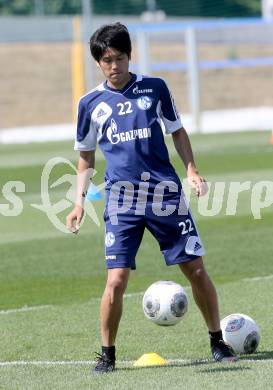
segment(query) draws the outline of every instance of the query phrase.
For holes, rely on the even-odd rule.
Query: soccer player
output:
[[[129,63],[131,56],[131,41],[127,28],[119,23],[100,27],[92,36],[90,42],[91,54],[105,77],[106,81],[81,98],[79,103],[77,131],[75,147],[80,153],[78,164],[77,198],[74,209],[67,217],[67,228],[74,233],[78,233],[84,210],[84,200],[88,184],[90,168],[94,168],[96,144],[99,144],[107,163],[105,178],[106,207],[104,215],[105,227],[105,253],[108,272],[107,280],[101,303],[100,315],[101,323],[102,350],[94,371],[98,373],[111,372],[115,367],[115,342],[122,311],[123,295],[126,289],[131,270],[136,268],[135,259],[145,228],[149,230],[159,243],[167,265],[177,264],[191,284],[193,295],[208,327],[212,355],[216,361],[233,361],[237,358],[224,342],[220,328],[218,303],[216,291],[204,267],[203,261],[204,249],[190,211],[186,206],[181,183],[169,159],[167,148],[164,141],[163,128],[167,134],[171,134],[175,147],[185,166],[189,182],[194,188],[198,196],[202,196],[206,191],[205,179],[199,174],[195,164],[189,139],[178,114],[173,99],[165,82],[159,78],[137,75],[129,72]]]

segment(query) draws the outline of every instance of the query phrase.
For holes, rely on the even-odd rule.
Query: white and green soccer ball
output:
[[[159,281],[152,284],[146,291],[143,298],[142,304],[144,313],[146,318],[158,325],[167,326],[174,325],[181,321],[181,320],[187,311],[188,307],[188,299],[186,294],[182,286],[178,284],[171,281]]]
[[[221,327],[224,341],[233,349],[235,353],[240,354],[250,354],[255,352],[259,344],[260,338],[260,331],[258,326],[254,320],[250,317],[244,314],[236,313],[237,314],[232,314],[224,318],[221,322]]]

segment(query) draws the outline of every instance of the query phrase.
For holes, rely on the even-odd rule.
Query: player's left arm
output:
[[[188,180],[191,186],[195,188],[197,195],[200,196],[204,195],[207,191],[207,186],[203,177],[199,175],[197,168],[195,164],[192,150],[189,138],[182,124],[180,116],[176,108],[174,100],[164,80],[160,80],[159,83],[160,98],[161,104],[161,118],[165,126],[166,134],[172,134],[174,144],[177,151],[179,155],[183,161],[187,171]]]
[[[195,163],[191,145],[189,138],[185,129],[183,127],[172,133],[173,141],[176,149],[185,166],[188,180],[190,184],[196,191],[197,196],[202,196],[207,192],[207,188],[206,181],[199,173]]]

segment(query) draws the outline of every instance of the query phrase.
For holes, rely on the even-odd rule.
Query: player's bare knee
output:
[[[201,268],[196,268],[198,269],[194,270],[194,278],[198,279],[198,280],[202,279],[207,278],[207,274],[204,268],[203,267],[199,267]]]
[[[208,276],[206,271],[204,267],[198,267],[193,269],[192,269],[189,275],[189,279],[192,283],[196,283],[199,284],[208,280]]]
[[[127,285],[127,280],[125,280],[119,277],[118,277],[108,280],[107,284],[107,288],[109,291],[111,296],[120,295],[124,293],[126,289]]]

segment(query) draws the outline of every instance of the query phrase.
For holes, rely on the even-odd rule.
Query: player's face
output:
[[[120,89],[127,84],[131,77],[129,71],[129,59],[126,53],[119,52],[119,51],[113,48],[108,48],[104,53],[102,57],[99,62],[99,65],[103,73],[107,80],[108,85],[113,88]]]

